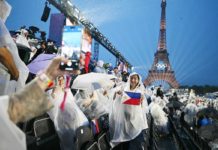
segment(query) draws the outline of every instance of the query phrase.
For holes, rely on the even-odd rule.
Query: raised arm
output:
[[[42,74],[37,77],[27,85],[26,84],[25,88],[18,92],[12,95],[10,95],[9,100],[10,98],[8,112],[11,120],[15,123],[22,122],[32,118],[41,114],[48,110],[51,106],[51,104],[48,99],[44,91],[50,86],[52,82],[57,76],[65,74],[70,72],[60,71],[59,66],[60,62],[67,62],[67,60],[63,58],[59,57],[60,58],[55,58],[52,62]],[[73,73],[77,73],[76,70],[75,72],[71,72]]]

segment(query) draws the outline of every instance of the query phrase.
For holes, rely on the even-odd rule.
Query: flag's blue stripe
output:
[[[141,98],[141,93],[129,92],[125,91],[125,92],[130,98],[139,99]]]

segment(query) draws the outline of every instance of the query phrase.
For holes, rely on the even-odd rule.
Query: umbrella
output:
[[[199,111],[198,111],[197,115],[198,117],[201,116],[207,115],[209,117],[216,119],[218,119],[218,111],[216,109],[212,108],[205,108],[203,109]]]
[[[41,54],[37,56],[27,67],[28,67],[30,72],[34,74],[37,74],[40,70],[44,70],[50,63],[53,58],[56,57],[56,54]]]
[[[184,104],[179,101],[172,100],[174,101],[171,101],[165,105],[168,107],[171,108],[179,108],[184,105]]]
[[[198,131],[199,136],[203,137],[205,139],[211,141],[209,140],[213,140],[217,138],[218,138],[218,124],[211,124],[213,125],[209,125],[200,127],[200,129]]]
[[[114,82],[111,79],[117,78],[115,76],[106,74],[98,73],[86,73],[88,74],[78,75],[76,78],[73,82],[72,87],[74,89],[91,90],[91,91],[96,90],[101,88],[112,87],[114,86]]]

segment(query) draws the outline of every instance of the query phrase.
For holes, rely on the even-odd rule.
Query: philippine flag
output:
[[[141,99],[140,101],[141,95],[141,93],[130,92],[124,91],[123,99],[122,102],[123,104],[132,105],[140,105],[141,103]]]

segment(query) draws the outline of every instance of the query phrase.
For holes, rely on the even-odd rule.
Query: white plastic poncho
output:
[[[153,101],[151,101],[157,104],[163,109],[163,108],[167,106],[165,105],[169,102],[167,98],[164,96],[162,100],[158,95],[158,97],[154,96],[156,97],[153,97]]]
[[[111,114],[113,102],[114,90],[115,89],[109,89],[107,90],[101,89],[97,90],[96,91],[98,98],[98,102],[102,105],[105,110],[105,112],[109,114],[110,112]],[[106,92],[105,96],[104,93],[104,92]]]
[[[4,68],[0,68],[0,95],[5,95],[3,94],[7,93],[10,77],[10,75]],[[9,15],[11,10],[11,6],[4,0],[0,1],[0,22],[4,23]],[[1,40],[1,35],[4,31],[0,26],[0,42]],[[0,25],[2,26],[1,23]],[[1,42],[0,44],[1,46]]]
[[[107,110],[100,100],[96,91],[85,91],[80,90],[76,95],[76,102],[79,107],[88,118],[92,120],[95,119],[96,119],[103,115],[107,113]]]
[[[29,42],[28,41],[26,37],[25,36],[25,32],[26,30],[25,29],[21,29],[21,34],[17,35],[16,39],[16,43],[17,43],[28,48],[30,48]]]
[[[142,104],[136,105],[129,105],[123,104],[123,100],[127,99],[126,98],[126,94],[125,96],[124,91],[131,91],[131,92],[140,93],[143,95],[144,89],[143,85],[140,78],[138,86],[132,91],[130,90],[130,78],[133,74],[134,75],[138,73],[132,73],[129,78],[127,83],[120,90],[124,93],[120,95],[116,95],[116,97],[113,104],[112,112],[109,116],[109,122],[110,126],[109,126],[111,138],[111,146],[113,147],[122,142],[133,140],[135,138],[140,134],[142,130],[148,128],[146,114],[146,110],[144,104],[144,100],[142,100]]]
[[[196,95],[193,89],[192,88],[189,94],[189,99],[188,97],[189,102],[190,102],[196,99]]]
[[[9,94],[14,92],[17,90],[22,89],[22,87],[24,87],[26,80],[28,76],[29,71],[27,67],[24,63],[20,58],[19,56],[17,47],[4,23],[4,19],[3,21],[0,17],[0,47],[7,47],[7,48],[10,52],[12,55],[17,68],[19,71],[19,77],[17,82],[11,81],[6,84],[9,84],[8,87],[12,87],[11,85],[16,88],[11,88],[6,91],[7,92],[2,94]],[[0,69],[7,70],[4,65],[3,66],[0,62]],[[3,7],[8,5],[10,4],[4,5],[1,4],[5,2],[4,0],[2,1],[0,1],[0,6]],[[2,16],[8,16],[10,13],[10,10],[8,10],[9,12],[4,12],[6,13]],[[0,13],[2,11],[1,7],[0,9]],[[2,86],[1,84],[0,86]],[[4,84],[3,86],[5,86]]]
[[[160,97],[156,97],[149,106],[150,111],[152,116],[154,120],[154,124],[158,127],[158,129],[164,132],[168,132],[168,119],[166,114],[163,110],[159,103],[160,99]],[[162,99],[161,101],[163,101]]]
[[[194,104],[192,103],[188,103],[190,104],[187,104],[183,111],[184,111],[185,114],[184,119],[188,124],[192,125],[193,124],[193,120],[196,115],[198,111],[198,107]]]
[[[0,17],[4,23],[5,22],[6,22],[7,19],[10,14],[12,8],[11,7],[5,0],[0,0]]]
[[[143,104],[146,114],[150,113],[149,112],[149,108],[147,99],[145,93],[144,96],[144,102]]]
[[[57,132],[61,142],[61,146],[63,150],[74,150],[75,148],[73,143],[76,129],[81,126],[88,125],[88,120],[86,117],[79,108],[75,102],[75,99],[70,90],[71,89],[67,89],[67,97],[64,110],[63,112],[60,108],[60,105],[63,99],[64,95],[64,94],[63,90],[59,89],[61,90],[56,90],[55,94],[55,98],[52,98],[51,100],[54,106],[48,113],[51,118],[53,121]]]
[[[154,103],[152,107],[151,108],[151,114],[154,120],[155,125],[160,126],[166,126],[168,121],[168,119],[166,115],[166,114],[158,104]]]
[[[8,113],[9,97],[7,96],[1,96],[0,99],[0,138],[1,136],[0,145],[0,149],[3,150],[16,150],[14,149],[21,150],[26,150],[26,140],[25,135],[10,119]]]

